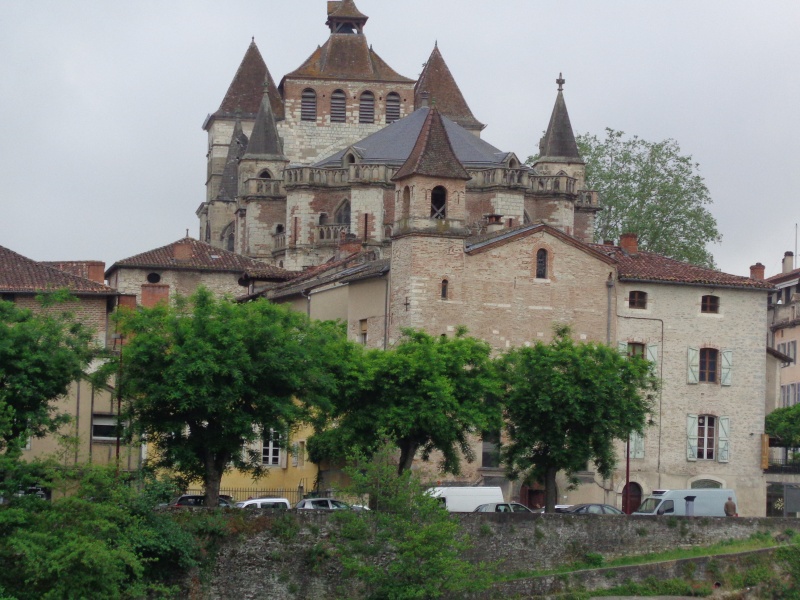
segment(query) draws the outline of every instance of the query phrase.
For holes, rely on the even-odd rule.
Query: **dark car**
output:
[[[479,505],[473,512],[502,512],[507,513],[511,512],[520,513],[518,512],[527,513],[532,513],[531,509],[521,504],[513,502],[508,503],[491,503]]]
[[[186,494],[179,497],[170,502],[167,506],[176,508],[189,507],[205,507],[205,495],[190,495]],[[218,501],[218,507],[232,508],[233,506],[232,497],[220,495]]]
[[[560,512],[567,514],[602,514],[623,515],[624,513],[615,507],[605,504],[576,504]]]

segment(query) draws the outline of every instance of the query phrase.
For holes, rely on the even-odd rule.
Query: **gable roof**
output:
[[[261,272],[268,269],[274,269],[276,277],[285,272],[287,280],[296,274],[247,257],[211,245],[189,237],[185,237],[170,244],[115,262],[106,272],[107,277],[115,270],[121,268],[144,268],[163,269],[242,273],[252,270]]]
[[[613,258],[618,266],[618,276],[620,281],[634,281],[658,283],[666,283],[760,290],[769,290],[774,288],[770,282],[726,273],[680,261],[650,252],[639,252],[631,254],[616,246],[591,244],[599,251]]]
[[[427,99],[443,114],[466,129],[474,131],[480,131],[486,127],[474,117],[461,91],[440,52],[437,42],[415,85],[414,94],[414,101],[415,107],[422,107],[425,103],[424,93],[428,95]]]
[[[51,290],[68,289],[76,295],[116,295],[117,291],[105,285],[86,278],[77,276],[54,267],[32,260],[0,245],[0,292],[11,293],[38,293]]]
[[[247,119],[255,118],[260,106],[265,86],[274,115],[279,120],[284,119],[284,106],[276,85],[253,39],[252,40],[217,111],[209,117],[204,125],[205,130],[214,118],[234,118],[239,117]]]
[[[416,142],[406,161],[391,179],[395,181],[415,175],[421,175],[451,179],[469,180],[471,177],[455,155],[440,114],[435,107],[429,110]]]
[[[556,100],[546,132],[540,143],[540,160],[558,158],[565,158],[579,161],[581,160],[576,141],[572,128],[561,88],[561,84],[565,81],[559,76],[559,88]]]
[[[431,107],[421,107],[405,117],[386,126],[377,132],[366,137],[330,156],[316,163],[314,167],[341,167],[343,157],[351,148],[357,152],[361,163],[372,164],[384,164],[400,166],[407,160],[415,146],[423,126],[427,119]],[[503,166],[510,153],[502,151],[468,131],[442,114],[441,119],[450,144],[457,159],[466,168],[495,168]]]

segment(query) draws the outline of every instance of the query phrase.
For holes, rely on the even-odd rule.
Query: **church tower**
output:
[[[457,290],[461,275],[464,239],[469,233],[466,227],[466,183],[471,177],[455,155],[440,114],[435,106],[430,109],[411,153],[392,179],[395,183],[395,219],[392,238],[392,283],[390,303],[391,322],[389,338],[396,341],[400,328],[407,327],[436,329],[423,314],[422,305],[432,297],[445,299]]]
[[[540,221],[557,228],[585,242],[592,242],[595,215],[599,208],[596,193],[585,190],[585,163],[580,156],[577,144],[570,121],[563,93],[564,78],[559,73],[557,97],[546,132],[539,143],[539,157],[533,165],[534,173],[531,177],[530,205],[526,208],[534,221]]]

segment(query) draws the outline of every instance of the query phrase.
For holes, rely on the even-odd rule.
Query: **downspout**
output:
[[[612,298],[614,286],[613,272],[610,273],[606,282],[607,290],[607,321],[606,344],[610,346],[611,344],[611,328],[612,306]]]
[[[383,349],[387,350],[388,346],[389,316],[390,273],[387,273],[385,283],[386,283],[385,290],[385,303],[384,326],[384,332]]]

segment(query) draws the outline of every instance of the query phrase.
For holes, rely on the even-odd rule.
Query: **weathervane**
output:
[[[556,81],[559,87],[558,88],[558,92],[563,91],[563,84],[565,83],[565,79],[563,79],[562,73],[559,73],[559,77]]]

